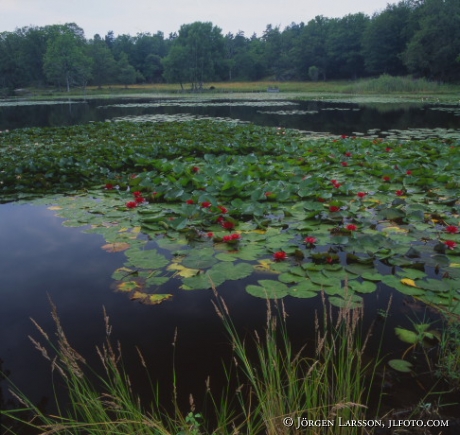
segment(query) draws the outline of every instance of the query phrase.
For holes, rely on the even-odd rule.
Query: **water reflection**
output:
[[[415,103],[379,103],[359,104],[342,102],[306,101],[278,102],[271,100],[269,107],[264,107],[264,100],[247,102],[240,100],[189,100],[184,104],[178,99],[134,99],[122,99],[75,101],[68,100],[58,104],[44,104],[9,106],[0,106],[0,130],[36,126],[57,126],[81,124],[127,116],[164,115],[189,114],[195,116],[217,117],[228,118],[267,126],[293,128],[316,132],[352,135],[358,132],[365,133],[376,128],[383,132],[390,129],[439,128],[460,128],[460,118],[452,111],[430,110],[436,106],[425,102]]]

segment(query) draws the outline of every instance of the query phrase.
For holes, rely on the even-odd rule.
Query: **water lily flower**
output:
[[[105,189],[110,190],[114,189],[114,185],[110,183],[108,183],[105,185]]]
[[[129,201],[126,203],[126,207],[130,208],[134,208],[137,207],[137,203],[134,201]]]
[[[448,240],[443,243],[447,246],[448,249],[452,250],[457,247],[457,243],[451,240]]]
[[[225,221],[221,222],[221,224],[224,229],[230,230],[234,229],[235,225],[233,222],[228,221]]]
[[[352,153],[348,151],[349,152],[346,152],[344,153],[346,157],[352,157]]]
[[[342,139],[346,139],[349,137],[347,135],[343,134],[341,136]]]
[[[224,236],[222,240],[226,243],[235,243],[241,239],[241,238],[240,234],[236,233],[232,233],[234,234]]]
[[[145,198],[144,198],[140,196],[136,197],[135,198],[135,202],[138,204],[140,204],[146,201]]]
[[[387,152],[391,152],[392,150],[392,148],[390,147],[386,147],[385,150]]]
[[[140,197],[142,196],[142,192],[140,191],[136,191],[134,192],[133,193],[134,197]]]
[[[363,198],[368,194],[365,192],[358,192],[357,195],[359,198]]]
[[[283,261],[287,259],[287,255],[286,252],[282,251],[278,251],[274,253],[273,256],[276,262],[277,261]]]
[[[188,199],[187,201],[186,199],[186,204],[191,204],[189,205],[195,204],[195,201],[192,199]]]
[[[212,203],[211,205],[211,202],[207,201],[205,201],[201,203],[201,205],[203,208],[207,208],[211,207]]]
[[[411,170],[407,170],[406,173],[406,175],[412,175],[412,171]]]
[[[346,229],[350,231],[355,231],[359,228],[357,226],[353,224],[348,224],[350,225],[347,225]]]
[[[305,243],[312,245],[316,243],[317,242],[317,238],[311,236],[307,236],[304,241],[305,241]]]
[[[213,232],[209,232],[206,234],[208,238],[213,238],[214,237],[214,233]]]
[[[217,206],[221,212],[225,214],[228,213],[228,209],[226,207],[219,205]]]
[[[398,190],[395,192],[397,196],[403,196],[405,194],[404,190]]]
[[[348,165],[349,164],[345,161],[341,162],[341,164],[343,167],[347,167]]]
[[[330,206],[329,209],[330,212],[338,212],[340,209],[340,207],[336,206]]]
[[[201,169],[197,166],[193,166],[192,169],[193,172],[198,173],[200,170]]]
[[[390,182],[391,178],[390,176],[383,176],[383,180],[386,182]]]
[[[318,201],[322,203],[326,202],[326,199],[322,198],[323,197],[318,197]]]
[[[453,234],[457,234],[459,232],[459,228],[457,226],[453,225],[449,225],[445,227],[445,231],[448,233]]]

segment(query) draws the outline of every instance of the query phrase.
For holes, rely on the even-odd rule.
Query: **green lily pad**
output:
[[[393,359],[389,361],[388,362],[389,366],[395,370],[396,370],[403,373],[410,373],[412,370],[413,365],[409,362],[405,360],[397,359]]]
[[[288,287],[284,284],[278,281],[270,280],[258,280],[258,286],[254,285],[250,285],[246,286],[246,291],[250,294],[257,297],[267,299],[277,299],[282,298],[288,295],[289,291]]]
[[[374,282],[368,281],[364,281],[360,282],[356,280],[350,280],[352,281],[348,281],[348,285],[351,290],[361,293],[372,293],[377,290],[377,286]]]

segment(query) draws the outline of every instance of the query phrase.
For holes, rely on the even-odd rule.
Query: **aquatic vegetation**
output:
[[[139,293],[164,295],[157,298],[145,298],[144,302],[157,303],[170,298],[172,292],[163,293],[162,286],[170,280],[183,290],[210,289],[210,280],[218,286],[225,282],[250,277],[259,283],[246,286],[250,294],[261,297],[310,297],[324,290],[334,305],[342,306],[347,282],[355,306],[362,304],[362,296],[385,285],[448,311],[460,314],[459,218],[460,204],[458,195],[460,158],[458,143],[452,140],[397,141],[343,136],[314,140],[299,131],[203,121],[164,124],[104,123],[56,129],[28,129],[11,131],[0,136],[0,149],[3,165],[0,181],[3,201],[44,195],[54,191],[65,194],[48,196],[38,201],[52,205],[68,226],[90,226],[83,231],[102,234],[108,244],[127,243],[126,264],[113,274],[118,289],[139,300]],[[271,273],[271,279],[257,279],[261,270]],[[342,165],[344,155],[348,165]]]

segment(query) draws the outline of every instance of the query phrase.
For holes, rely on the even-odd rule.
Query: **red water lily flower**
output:
[[[135,208],[137,205],[138,204],[134,201],[130,201],[126,203],[126,207],[131,208]]]
[[[392,150],[392,148],[390,147],[386,147],[385,151],[387,152],[391,152]]]
[[[350,224],[346,226],[346,229],[350,231],[355,231],[359,228],[357,226],[353,224]]]
[[[201,203],[201,205],[203,208],[207,208],[211,207],[212,203],[211,205],[211,202],[205,201]]]
[[[391,179],[391,177],[389,176],[383,176],[383,180],[386,182],[389,182]]]
[[[368,194],[365,192],[358,192],[357,195],[359,198],[363,198]]]
[[[346,157],[351,157],[352,155],[352,153],[350,152],[346,152],[344,153]]]
[[[344,161],[345,162],[341,162],[341,164],[343,167],[347,167],[348,165],[348,163]]]
[[[319,196],[318,201],[322,203],[326,202],[326,199],[322,198],[321,196],[320,198]]]
[[[411,170],[407,170],[406,173],[406,175],[412,175],[412,171]]]
[[[330,206],[329,209],[330,212],[338,212],[340,209],[340,207],[336,206]]]
[[[212,232],[208,232],[207,235],[208,238],[213,238],[214,237],[214,233]]]
[[[200,170],[201,169],[197,166],[193,166],[192,169],[193,172],[198,173]]]
[[[311,244],[315,244],[317,242],[317,238],[311,236],[307,236],[304,241],[306,242],[304,243]]]
[[[228,221],[225,221],[221,222],[221,224],[224,229],[230,230],[234,229],[235,225],[233,222]]]
[[[278,251],[273,254],[275,261],[283,261],[287,259],[287,255],[286,252],[282,251]]]
[[[403,196],[405,192],[403,191],[405,190],[398,190],[395,192],[397,196]]]
[[[236,233],[233,234],[224,236],[222,240],[227,243],[235,242],[241,239],[241,238],[240,234]]]
[[[447,246],[447,248],[452,250],[457,247],[457,243],[451,240],[448,240],[443,243]]]
[[[221,212],[225,214],[228,213],[228,209],[226,207],[219,205],[218,207]]]
[[[342,134],[341,137],[342,139],[346,139],[349,137],[346,135]]]
[[[109,190],[113,190],[114,189],[114,185],[110,183],[108,183],[105,185],[105,189]]]
[[[135,202],[138,204],[140,204],[146,201],[145,198],[144,198],[140,196],[136,197],[135,198]]]
[[[188,199],[186,202],[186,203],[191,205],[196,203],[195,202],[193,199]]]
[[[142,192],[140,191],[136,191],[134,192],[133,193],[134,197],[140,197],[142,196]]]
[[[452,234],[457,234],[459,232],[459,228],[457,226],[453,225],[448,225],[450,226],[446,226],[445,229],[446,232]]]

